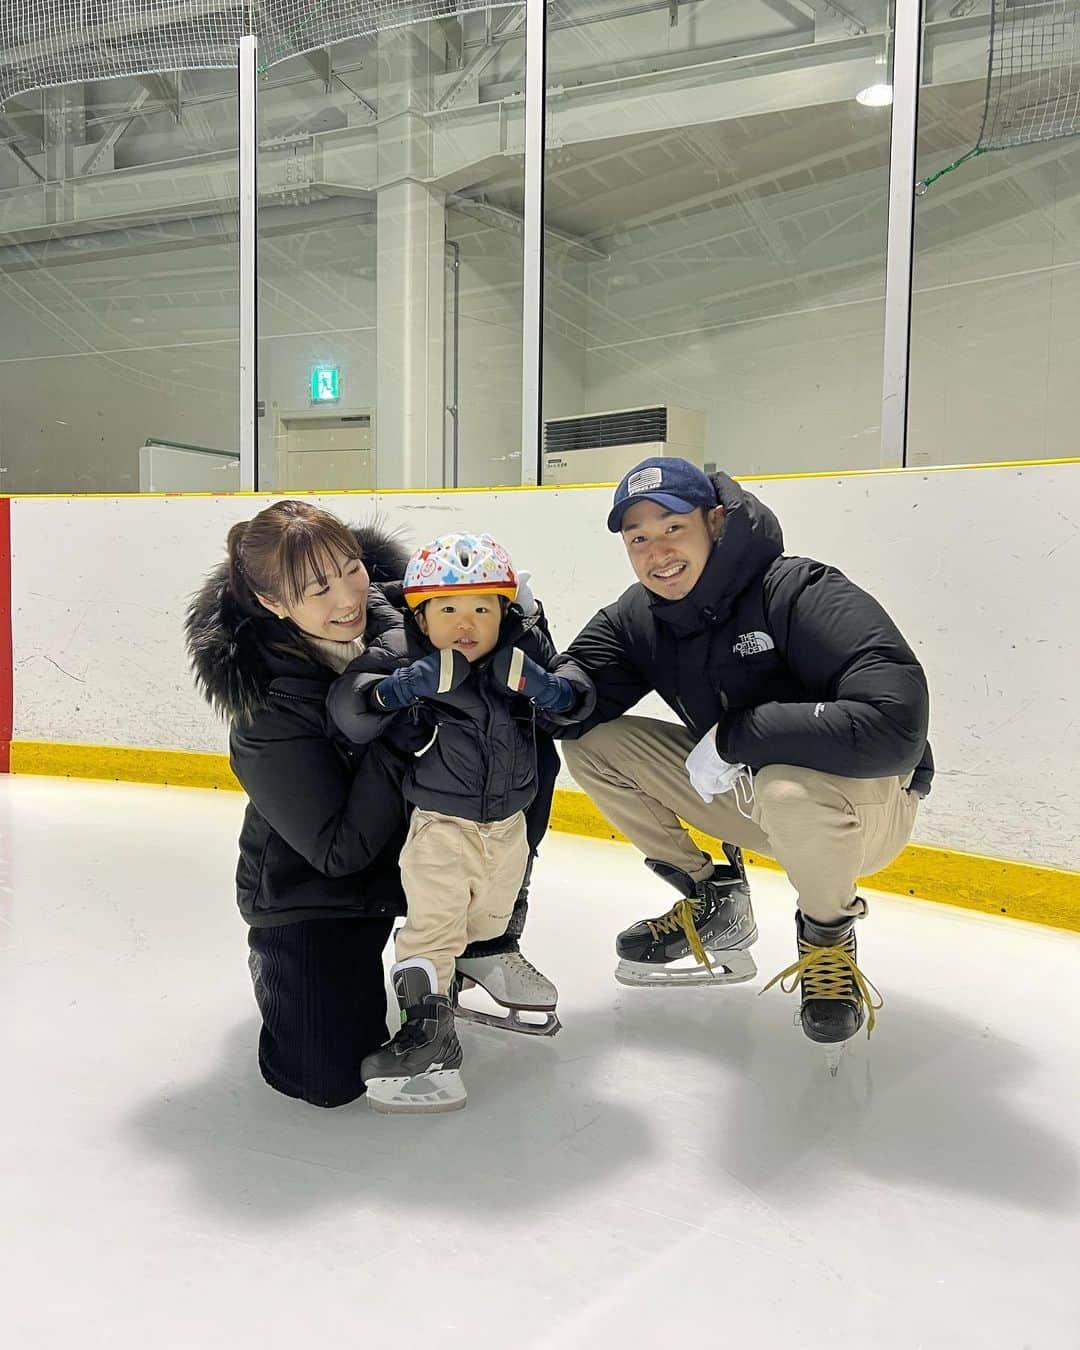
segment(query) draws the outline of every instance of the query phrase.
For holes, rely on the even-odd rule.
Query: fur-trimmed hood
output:
[[[260,606],[247,606],[233,596],[228,585],[228,561],[224,561],[211,572],[190,603],[185,620],[186,647],[197,687],[217,713],[229,720],[248,720],[265,702],[270,685],[277,678],[310,675],[320,667],[293,625],[274,616]],[[411,552],[399,535],[376,522],[351,527],[373,586],[401,580]]]

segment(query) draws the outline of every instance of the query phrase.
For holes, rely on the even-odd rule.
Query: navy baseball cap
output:
[[[710,480],[702,470],[684,459],[673,457],[656,457],[645,460],[625,475],[616,490],[612,508],[606,521],[610,532],[619,533],[624,512],[639,499],[651,500],[672,513],[687,514],[701,508],[714,509],[718,504],[717,494]]]

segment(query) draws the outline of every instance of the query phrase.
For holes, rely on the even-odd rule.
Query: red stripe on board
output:
[[[11,610],[11,554],[10,499],[0,499],[0,772],[8,773],[10,765],[10,743],[13,732],[13,668]]]

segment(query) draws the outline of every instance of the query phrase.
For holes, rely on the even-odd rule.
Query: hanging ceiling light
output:
[[[877,108],[890,106],[893,101],[893,86],[888,83],[875,83],[861,90],[855,96],[858,103],[864,106]]]

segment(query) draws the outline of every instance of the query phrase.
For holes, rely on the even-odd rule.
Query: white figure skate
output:
[[[504,952],[480,957],[458,957],[453,992],[454,1011],[458,1020],[532,1036],[554,1036],[562,1027],[556,1012],[557,988],[518,952]],[[470,1008],[460,1002],[460,994],[473,987],[479,987],[497,1004],[507,1010],[505,1016]]]

